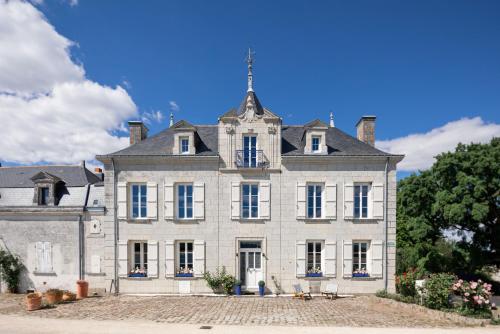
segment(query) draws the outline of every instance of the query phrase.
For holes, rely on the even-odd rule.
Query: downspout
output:
[[[388,173],[389,157],[387,157],[385,165],[384,174],[385,185],[384,188],[384,235],[385,239],[384,243],[385,251],[385,256],[384,272],[385,270],[384,279],[384,290],[387,291],[388,287],[388,220],[387,222],[388,214]]]
[[[113,211],[114,233],[114,273],[115,295],[119,295],[118,267],[118,230],[117,207],[117,178],[115,165],[114,158],[111,158],[111,162],[113,171]]]
[[[84,278],[84,255],[85,257],[84,248],[84,229],[82,216],[80,213],[78,216],[78,226],[79,234],[78,232],[79,238],[79,280],[83,280]]]

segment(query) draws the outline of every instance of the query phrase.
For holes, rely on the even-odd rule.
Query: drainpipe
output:
[[[78,222],[79,250],[79,280],[83,280],[84,278],[84,259],[85,255],[84,248],[84,227],[83,223],[82,214],[78,215]]]
[[[115,291],[115,295],[119,294],[118,268],[118,230],[117,207],[117,178],[115,165],[114,158],[111,158],[112,167],[113,171],[113,210],[114,232],[114,273]]]
[[[387,245],[388,239],[388,220],[387,222],[388,216],[388,173],[389,157],[387,157],[386,160],[384,172],[385,185],[384,188],[384,234],[385,240],[384,244],[385,250],[385,259],[384,272],[385,270],[384,279],[384,288],[387,292],[388,284],[388,243]]]

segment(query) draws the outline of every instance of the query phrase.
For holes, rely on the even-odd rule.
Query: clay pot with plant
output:
[[[61,302],[62,300],[63,295],[63,291],[58,289],[50,289],[46,291],[45,296],[45,297],[47,304],[53,305]]]
[[[71,302],[76,300],[76,294],[66,290],[66,291],[63,292],[62,299],[63,302]]]
[[[42,304],[42,294],[38,293],[39,292],[35,292],[33,293],[29,293],[26,297],[26,307],[27,311],[32,311],[40,309]]]

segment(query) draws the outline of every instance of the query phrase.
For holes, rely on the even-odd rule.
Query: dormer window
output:
[[[49,199],[49,188],[47,187],[41,187],[37,190],[39,191],[38,198],[38,205],[48,205]]]
[[[181,136],[180,141],[181,154],[189,154],[189,138],[187,137],[182,137]]]
[[[313,136],[312,139],[312,152],[320,152],[321,150],[320,143],[321,145],[321,137],[319,136]]]

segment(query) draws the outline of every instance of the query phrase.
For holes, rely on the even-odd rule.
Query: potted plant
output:
[[[68,302],[75,301],[76,299],[76,294],[73,293],[67,290],[66,289],[63,293],[62,297],[62,301],[64,302]]]
[[[78,280],[77,283],[77,289],[76,298],[79,299],[87,298],[88,296],[88,287],[89,285],[87,281],[83,280]]]
[[[193,277],[193,273],[194,273],[192,268],[185,267],[180,267],[177,271],[176,273],[176,277]]]
[[[63,291],[58,289],[50,289],[46,291],[45,296],[47,303],[51,305],[59,303],[62,301]]]
[[[240,280],[236,280],[234,286],[234,291],[235,295],[240,296],[241,294],[241,282]]]
[[[261,280],[258,282],[259,290],[259,294],[260,296],[264,296],[265,292],[265,281]]]
[[[33,293],[29,293],[26,297],[26,307],[27,311],[32,311],[37,310],[41,308],[42,301],[42,297],[41,293],[35,292]]]
[[[369,273],[367,272],[365,268],[361,268],[361,269],[358,270],[358,269],[353,272],[352,277],[369,277]]]
[[[322,272],[320,268],[318,267],[316,268],[312,268],[307,271],[306,276],[307,277],[322,277]]]
[[[145,269],[141,269],[138,267],[136,267],[136,268],[130,271],[128,275],[128,277],[134,278],[138,278],[147,277],[147,272]]]

